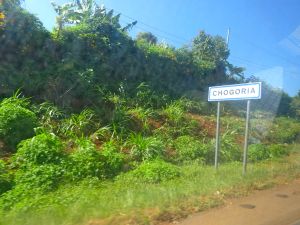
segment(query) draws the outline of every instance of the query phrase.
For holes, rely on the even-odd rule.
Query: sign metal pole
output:
[[[218,101],[217,106],[217,118],[216,135],[215,152],[215,168],[217,171],[218,167],[218,159],[220,144],[220,101]]]
[[[247,171],[247,158],[248,146],[249,130],[250,113],[250,100],[247,100],[247,106],[246,123],[245,136],[244,147],[243,164],[243,175],[245,175]]]
[[[247,171],[247,157],[248,145],[250,117],[250,100],[255,99],[261,99],[261,92],[262,86],[261,82],[256,82],[252,83],[236,84],[230,85],[226,85],[209,87],[208,98],[208,102],[218,102],[217,109],[216,134],[215,151],[215,160],[214,164],[216,171],[219,167],[220,147],[221,149],[220,140],[220,105],[222,101],[246,100],[247,100],[247,110],[246,119],[245,138],[244,142],[243,163],[243,174],[245,175]]]

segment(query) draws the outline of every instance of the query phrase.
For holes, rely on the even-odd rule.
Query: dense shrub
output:
[[[41,208],[41,201],[45,200],[45,203],[48,207],[50,202],[53,202],[53,197],[49,202],[49,198],[46,200],[47,193],[51,191],[55,191],[57,182],[53,183],[53,187],[50,182],[47,179],[45,184],[44,182],[46,180],[39,179],[39,183],[31,179],[25,180],[27,179],[20,180],[19,181],[18,185],[14,186],[14,188],[4,193],[3,194],[0,199],[0,212],[4,212],[5,214],[10,210],[14,209],[14,212],[23,213],[27,213],[29,209],[34,209]],[[41,170],[45,173],[43,174],[48,174],[52,172],[47,171],[50,165],[45,165],[44,169]],[[31,185],[30,180],[34,181]],[[31,176],[26,175],[28,179]],[[18,174],[18,176],[22,176],[22,174]],[[41,175],[39,173],[35,175]],[[53,175],[52,178],[56,178]],[[50,184],[49,186],[45,185]],[[61,202],[61,199],[58,201]],[[35,171],[35,167],[33,170]],[[12,223],[15,224],[15,222]],[[23,223],[23,218],[22,221]]]
[[[205,132],[201,131],[201,126],[199,122],[193,119],[189,119],[185,118],[182,121],[181,119],[179,123],[168,123],[168,122],[163,124],[157,129],[153,130],[154,135],[164,140],[164,141],[171,142],[175,139],[181,136],[199,136],[199,134],[203,137]]]
[[[118,151],[118,147],[111,141],[110,141],[106,143],[102,146],[101,156],[102,155],[104,159],[104,163],[105,175],[108,177],[112,177],[120,173],[123,168],[125,161],[125,155],[121,153]]]
[[[136,94],[134,98],[133,99],[134,105],[144,108],[154,108],[156,109],[164,107],[169,101],[170,101],[168,96],[163,94],[159,94],[154,91],[154,90],[150,88],[150,86],[143,82],[139,84],[136,89]]]
[[[15,181],[17,186],[22,186],[24,189],[28,190],[33,189],[37,189],[41,191],[51,191],[58,187],[61,182],[63,179],[65,172],[64,167],[61,165],[50,164],[46,164],[44,165],[31,165],[31,167],[25,170],[19,170],[16,174],[16,176]]]
[[[104,157],[97,151],[95,146],[90,140],[82,138],[83,139],[78,139],[76,143],[77,147],[74,152],[70,155],[70,160],[68,168],[70,178],[74,180],[79,180],[84,178],[93,177],[103,178],[106,176],[105,171]]]
[[[272,144],[268,146],[263,144],[253,144],[249,146],[248,156],[250,161],[254,162],[268,159],[273,158],[277,158],[285,156],[289,154],[289,152],[287,146],[280,144]]]
[[[237,143],[235,137],[235,135],[228,132],[227,132],[221,137],[220,156],[220,160],[221,162],[240,161],[242,156],[242,149]]]
[[[34,196],[35,198],[37,193],[34,191],[26,191],[23,186],[19,185],[20,186],[17,186],[13,189],[2,194],[1,198],[0,199],[0,210],[3,212],[7,212],[7,211],[12,209],[16,204],[20,202],[25,198],[30,199],[32,200]],[[26,205],[22,205],[22,209],[24,207],[25,209]]]
[[[179,136],[174,142],[174,146],[176,150],[177,155],[176,156],[176,161],[180,161],[180,162],[199,159],[197,160],[203,161],[207,158],[207,154],[209,150],[209,146],[208,145],[201,142],[190,136]]]
[[[0,161],[0,195],[7,191],[11,189],[13,185],[12,182],[11,178],[6,170],[5,162],[1,160]]]
[[[28,138],[34,135],[34,129],[37,125],[37,119],[34,113],[31,111],[18,105],[13,104],[4,104],[0,106],[0,139],[4,141],[5,145],[11,150],[15,150],[16,146],[20,141]]]
[[[156,183],[176,178],[176,177],[180,176],[179,168],[172,164],[171,164],[159,159],[157,159],[153,161],[145,161],[134,170],[124,175],[127,180],[131,180],[139,182]]]
[[[271,128],[267,137],[270,143],[276,143],[280,144],[289,143],[293,143],[297,138],[300,134],[300,123],[295,120],[290,118],[284,117],[278,117],[280,118],[276,118]]]
[[[197,98],[193,98],[193,100],[189,99],[191,98],[183,97],[176,101],[178,105],[182,106],[181,107],[184,111],[196,114],[208,115],[209,114],[212,112],[212,106],[201,98],[200,96],[197,96]]]
[[[13,158],[13,163],[19,167],[19,169],[16,173],[15,180],[17,187],[23,186],[21,187],[25,190],[36,189],[43,191],[50,191],[56,188],[61,182],[64,176],[65,172],[65,162],[67,161],[67,157],[63,150],[63,145],[59,138],[53,134],[46,133],[42,133],[30,139],[24,140],[18,145],[18,149],[16,153]]]
[[[289,151],[287,147],[287,146],[280,144],[270,144],[272,145],[268,146],[268,151],[270,159],[271,158],[276,158],[289,155]]]
[[[249,161],[254,162],[264,160],[269,158],[269,152],[267,146],[263,144],[252,144],[250,145],[249,146],[248,153],[248,157]]]
[[[63,145],[59,138],[53,134],[46,133],[42,133],[30,139],[25,140],[21,142],[18,146],[18,150],[14,157],[15,161],[20,165],[32,164],[41,165],[49,163],[53,163],[57,164],[63,161],[65,155],[63,151]]]

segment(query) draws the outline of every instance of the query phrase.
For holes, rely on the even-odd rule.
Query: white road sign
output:
[[[249,83],[230,85],[229,85],[209,87],[208,100],[209,101],[224,101],[239,100],[256,99],[260,99],[261,97],[261,82],[258,82],[254,83]]]

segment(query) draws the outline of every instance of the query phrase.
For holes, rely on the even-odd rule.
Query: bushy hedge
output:
[[[94,144],[88,139],[83,138],[77,140],[76,143],[77,146],[74,151],[70,154],[68,162],[67,171],[68,175],[71,180],[82,180],[80,179],[95,177],[101,179],[111,178],[120,173],[123,168],[125,161],[125,156],[119,152],[116,145],[112,142],[108,142],[103,145],[101,150],[98,150]]]
[[[104,165],[105,173],[106,177],[113,177],[120,173],[122,170],[124,166],[126,158],[124,154],[120,152],[117,145],[111,141],[109,141],[103,145],[101,150],[101,154],[103,157],[104,161]]]
[[[119,178],[121,180],[125,182],[140,182],[153,183],[157,183],[173,179],[180,176],[180,171],[178,167],[170,163],[168,163],[160,159],[155,159],[157,160],[150,161],[146,161],[141,164],[135,169],[134,170],[127,173]]]
[[[185,135],[186,136],[181,136],[177,138],[174,142],[174,146],[176,150],[176,156],[175,161],[182,162],[186,161],[197,160],[205,162],[207,160],[208,156],[208,151],[210,150],[209,145],[205,144],[191,136]]]
[[[68,169],[69,172],[72,180],[79,180],[88,177],[92,177],[105,178],[105,176],[104,159],[96,149],[95,145],[90,141],[87,139],[78,139],[76,145],[77,143],[77,147],[74,152],[71,153],[70,158]]]
[[[0,160],[0,197],[1,195],[1,194],[11,189],[13,185],[12,179],[11,178],[6,169],[6,166],[4,161]]]
[[[280,118],[276,118],[270,130],[269,131],[267,138],[270,143],[284,144],[285,143],[289,144],[295,142],[300,136],[300,125],[298,121],[297,120],[285,117],[278,117]]]
[[[23,188],[28,190],[33,188],[44,191],[49,191],[54,189],[58,187],[66,173],[65,168],[65,164],[67,160],[67,156],[64,152],[62,141],[58,137],[53,134],[43,133],[23,141],[18,145],[17,153],[13,157],[13,165],[18,168],[15,178],[15,182],[17,186],[22,186]]]
[[[269,153],[266,145],[262,144],[251,144],[249,147],[248,151],[248,155],[249,161],[254,162],[264,160],[269,158]]]
[[[4,141],[5,146],[10,150],[14,151],[18,143],[23,140],[33,136],[34,134],[34,129],[37,125],[37,118],[33,112],[27,109],[15,104],[5,104],[0,106],[0,139]]]
[[[17,186],[21,186],[25,189],[27,190],[34,189],[44,192],[45,191],[51,191],[56,189],[62,182],[65,175],[65,171],[63,166],[62,165],[50,164],[45,164],[43,165],[31,165],[31,167],[26,169],[27,170],[19,170],[16,174],[15,181]]]
[[[32,138],[22,141],[18,146],[17,152],[14,157],[15,161],[22,166],[22,165],[31,164],[40,165],[52,163],[55,164],[61,163],[64,160],[65,156],[62,142],[58,137],[53,134],[46,133],[42,133]]]
[[[273,158],[277,158],[285,156],[289,154],[289,150],[288,150],[287,146],[286,146],[282,144],[273,144],[269,145],[261,144],[253,144],[249,146],[248,155],[249,161],[254,162]]]

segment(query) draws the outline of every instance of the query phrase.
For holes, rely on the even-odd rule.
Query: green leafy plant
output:
[[[104,178],[106,177],[104,159],[102,155],[96,150],[96,146],[88,139],[84,138],[76,139],[76,143],[77,147],[74,152],[71,153],[68,168],[69,175],[70,179],[77,180],[90,177]]]
[[[15,162],[21,166],[27,166],[27,164],[33,164],[40,165],[52,163],[57,164],[61,163],[65,159],[65,154],[63,150],[63,145],[61,141],[58,137],[53,134],[47,133],[42,133],[30,139],[25,140],[21,142],[18,146],[18,150],[14,157]]]
[[[153,161],[145,161],[134,170],[126,174],[125,174],[124,178],[128,181],[144,182],[149,183],[157,183],[173,179],[180,176],[180,171],[178,167],[172,164],[166,162],[160,159],[157,159]]]
[[[106,98],[109,103],[113,105],[113,109],[111,117],[111,124],[113,131],[114,136],[117,136],[121,138],[125,135],[124,133],[128,132],[128,123],[130,120],[130,116],[128,113],[127,99],[124,98],[125,93],[122,84],[120,88],[119,87],[120,93],[119,94],[113,93],[109,93],[107,97]]]
[[[248,151],[248,155],[249,161],[254,162],[255,162],[268,159],[270,156],[269,151],[266,145],[262,144],[251,144],[249,147]]]
[[[261,144],[253,144],[249,146],[248,156],[250,161],[254,162],[269,159],[274,158],[278,158],[289,155],[289,151],[286,145],[280,144],[273,144],[269,145]]]
[[[125,156],[122,152],[121,154],[118,147],[112,140],[103,144],[101,151],[101,156],[102,154],[104,162],[105,176],[108,177],[113,177],[122,171],[123,168],[125,163]]]
[[[267,147],[269,153],[269,157],[272,158],[277,158],[289,155],[289,151],[287,146],[282,144],[272,144]]]
[[[65,170],[63,166],[62,165],[50,164],[45,164],[43,165],[32,165],[28,168],[24,170],[20,170],[16,173],[15,180],[17,186],[21,187],[25,190],[23,191],[34,189],[36,189],[43,192],[46,191],[52,191],[58,187],[64,180]]]
[[[103,126],[105,127],[102,127],[96,130],[91,136],[92,139],[100,141],[107,141],[111,139],[113,135],[111,129],[111,127],[107,126]]]
[[[199,133],[201,128],[196,120],[192,119],[186,119],[186,118],[177,123],[178,124],[166,122],[168,123],[163,123],[162,126],[157,129],[156,128],[153,132],[156,136],[164,139],[165,140],[171,141],[176,138],[180,136],[186,136],[184,135],[193,136],[199,136]]]
[[[13,183],[11,177],[8,173],[7,168],[6,170],[6,165],[4,161],[0,160],[0,196],[5,192],[9,190],[13,187]]]
[[[290,118],[282,117],[278,117],[280,118],[276,118],[271,128],[267,137],[270,143],[275,143],[282,144],[286,143],[288,144],[292,143],[297,140],[298,135],[299,137],[300,131],[300,127],[299,123],[295,120]]]
[[[186,161],[195,160],[201,161],[205,161],[208,156],[208,151],[210,150],[209,145],[197,140],[193,137],[185,135],[186,136],[181,136],[177,138],[174,142],[174,146],[176,150],[177,155],[176,157],[176,161],[182,162]]]
[[[149,108],[153,108],[155,109],[163,107],[167,104],[169,100],[167,95],[155,93],[147,83],[143,82],[139,84],[136,89],[136,94],[134,98],[133,99],[134,104],[136,107]]]
[[[11,150],[15,150],[16,146],[20,141],[28,138],[34,135],[34,129],[37,125],[37,118],[33,112],[27,109],[7,100],[6,104],[1,104],[0,109],[0,139],[4,141],[5,145]]]

